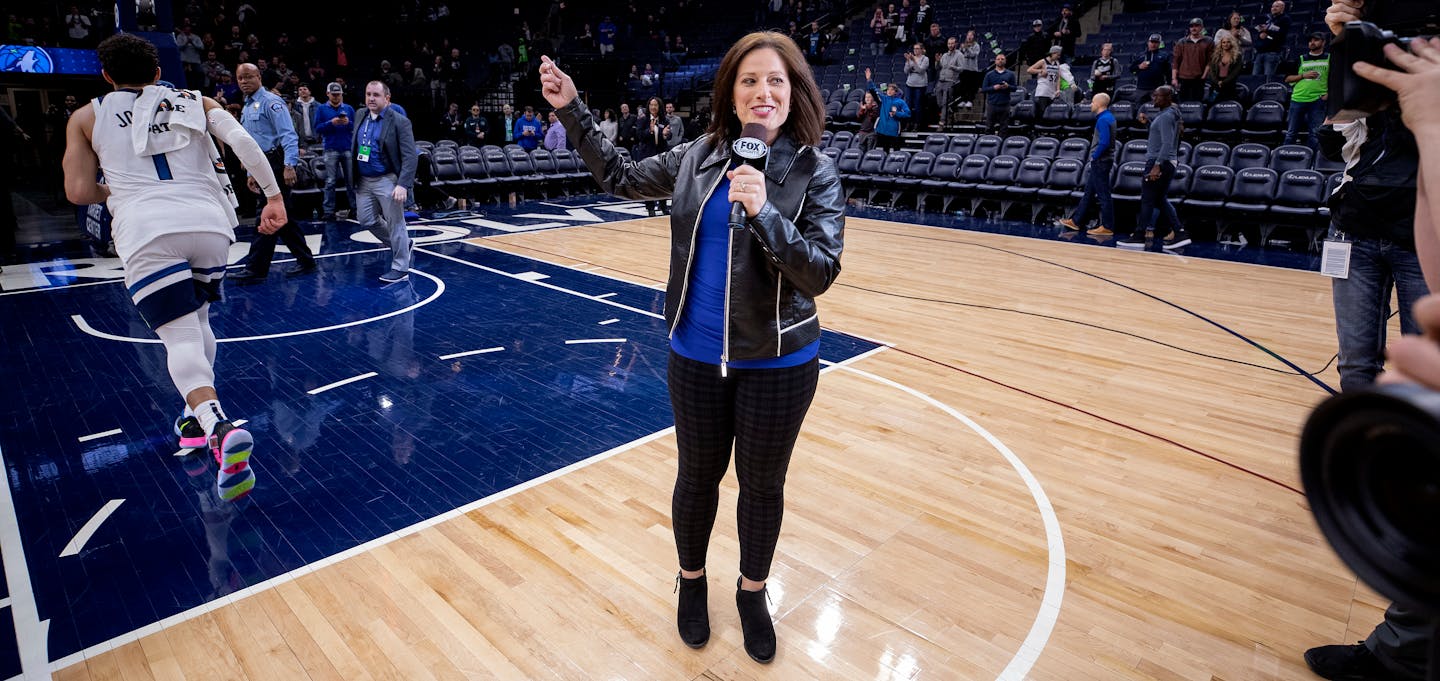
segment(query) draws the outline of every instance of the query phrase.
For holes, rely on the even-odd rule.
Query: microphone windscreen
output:
[[[752,123],[744,124],[739,137],[747,137],[764,140],[766,136],[766,129],[764,125],[760,123]]]

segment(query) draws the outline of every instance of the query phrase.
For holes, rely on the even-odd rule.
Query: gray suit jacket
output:
[[[392,107],[387,107],[381,115],[382,127],[380,138],[373,153],[381,153],[388,168],[398,171],[397,185],[404,187],[408,190],[413,189],[418,161],[412,123],[404,116],[399,115]],[[352,135],[352,144],[349,160],[350,177],[358,178],[355,155],[360,145],[360,131],[370,114],[368,110],[363,110],[357,114]]]

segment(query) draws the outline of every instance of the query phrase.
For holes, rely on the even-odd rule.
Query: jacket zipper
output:
[[[730,311],[730,305],[732,270],[733,248],[734,235],[737,230],[727,228],[727,245],[726,274],[724,312],[724,318],[722,330],[722,341],[721,374],[722,378],[726,378],[729,352]]]
[[[696,246],[695,242],[698,235],[698,229],[704,206],[711,197],[715,189],[724,177],[724,172],[722,172],[708,191],[700,205],[693,225],[689,251],[682,280],[682,289],[677,307],[676,315],[669,330],[668,337],[673,339],[673,334],[679,323],[688,290],[689,273],[692,266]],[[728,274],[727,276],[727,289],[728,287]]]

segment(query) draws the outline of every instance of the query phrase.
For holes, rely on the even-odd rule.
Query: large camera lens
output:
[[[1301,440],[1301,477],[1319,527],[1339,555],[1361,579],[1391,600],[1440,613],[1440,394],[1407,384],[1384,386],[1334,397],[1321,404],[1308,419]]]

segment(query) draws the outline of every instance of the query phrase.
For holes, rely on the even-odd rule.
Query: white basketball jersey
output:
[[[133,124],[142,117],[132,110],[140,93],[121,89],[92,100],[96,121],[90,138],[111,197],[107,205],[113,216],[112,226],[117,252],[125,260],[158,235],[181,232],[212,232],[222,234],[235,241],[234,228],[238,221],[232,203],[233,190],[225,173],[223,160],[209,134],[194,135],[188,145],[168,153],[146,156],[137,155],[132,144]],[[175,90],[174,106],[204,107],[199,92]]]

